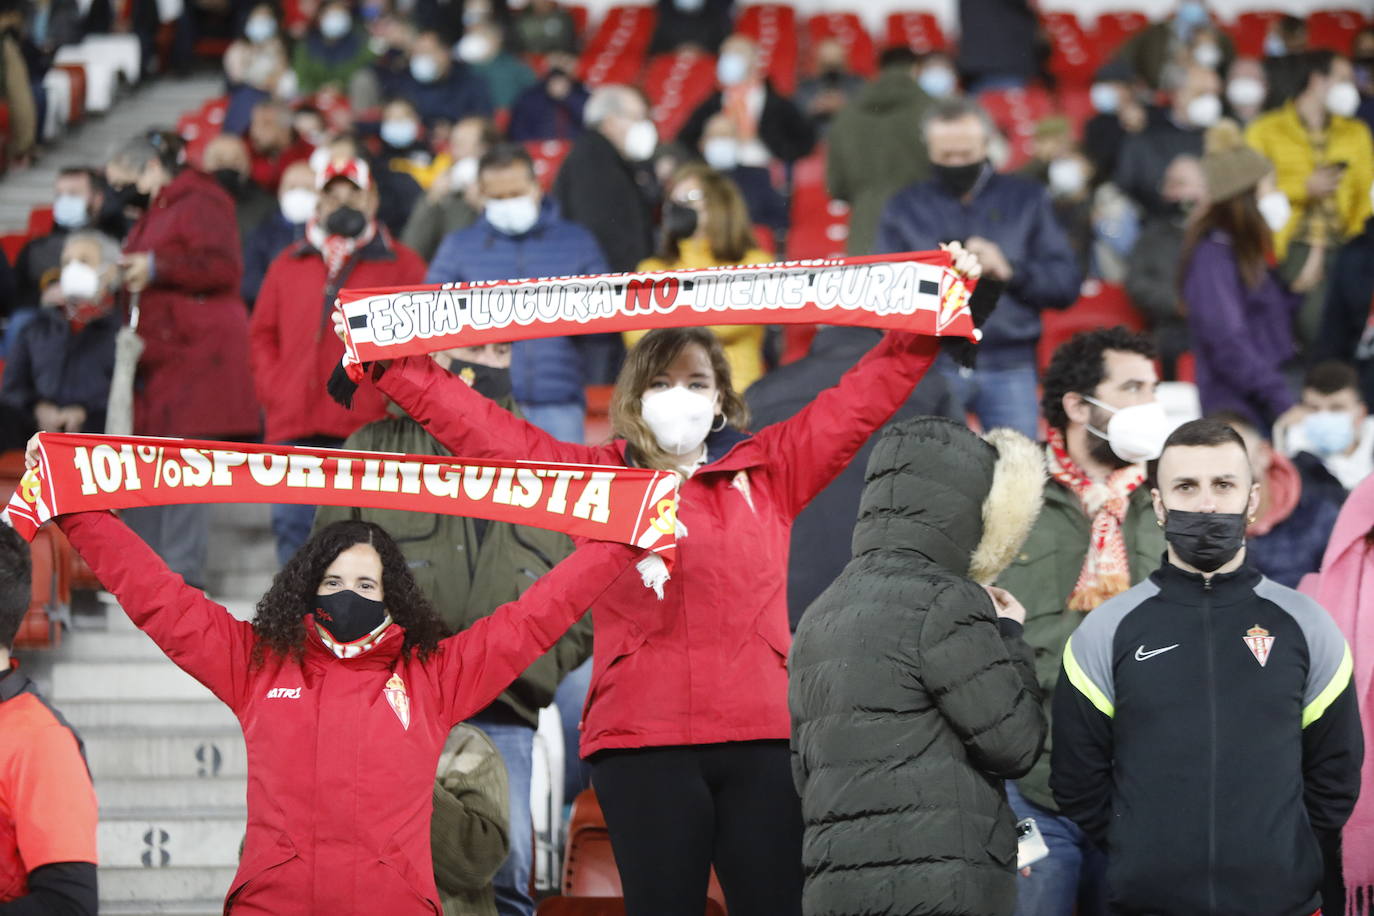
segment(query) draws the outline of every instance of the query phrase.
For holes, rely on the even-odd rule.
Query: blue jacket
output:
[[[935,180],[921,181],[892,195],[881,214],[875,251],[880,253],[936,249],[939,243],[980,236],[997,244],[1015,271],[993,314],[983,328],[984,338],[979,347],[978,365],[988,368],[1013,368],[1035,364],[1035,346],[1041,334],[1040,310],[1066,308],[1077,300],[1083,276],[1073,250],[1054,213],[1047,189],[1020,177],[993,173],[990,169],[985,171],[968,205],[952,195]]]
[[[580,225],[560,218],[552,201],[545,199],[535,226],[520,236],[509,236],[497,230],[483,215],[472,226],[446,235],[430,264],[426,283],[436,283],[604,273],[608,271],[604,256],[593,235]],[[584,398],[585,375],[581,353],[570,337],[557,337],[514,343],[511,373],[516,402],[535,405],[581,403]]]
[[[590,93],[581,83],[574,81],[571,91],[562,100],[553,98],[547,91],[549,75],[538,83],[524,90],[512,105],[507,133],[509,140],[522,142],[547,139],[572,140],[583,131],[583,112]]]
[[[1246,537],[1247,561],[1267,577],[1289,588],[1296,588],[1302,577],[1321,568],[1321,561],[1346,495],[1345,488],[1326,470],[1319,457],[1300,451],[1291,460],[1300,477],[1301,489],[1299,500],[1290,515],[1263,535]]]
[[[250,309],[257,298],[267,270],[273,259],[290,245],[304,237],[305,224],[289,224],[279,208],[251,232],[245,243],[243,254],[243,274],[241,282],[241,296]]]
[[[440,79],[430,83],[422,83],[408,73],[399,76],[394,83],[395,93],[414,104],[425,126],[432,127],[439,121],[455,122],[467,116],[490,115],[492,110],[489,88],[485,79],[464,63],[455,60],[448,73]]]

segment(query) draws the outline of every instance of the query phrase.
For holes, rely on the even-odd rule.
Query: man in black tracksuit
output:
[[[1323,846],[1330,847],[1357,800],[1363,748],[1348,646],[1329,615],[1315,601],[1262,577],[1245,561],[1244,528],[1259,502],[1243,443],[1229,428],[1211,421],[1193,421],[1171,434],[1157,463],[1154,505],[1168,544],[1166,562],[1150,578],[1091,612],[1069,641],[1054,702],[1051,788],[1062,811],[1108,850],[1108,891],[1112,911],[1153,916],[1309,916],[1322,907]],[[1327,914],[1344,912],[1338,901],[1326,900]]]

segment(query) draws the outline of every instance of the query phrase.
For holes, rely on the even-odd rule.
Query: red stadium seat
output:
[[[584,429],[584,441],[590,444],[601,444],[609,442],[612,438],[612,430],[609,418],[610,404],[613,392],[613,385],[595,385],[586,387],[585,396],[587,411]],[[570,825],[569,835],[571,836],[572,830]]]
[[[1062,311],[1045,310],[1041,313],[1042,333],[1038,348],[1038,363],[1043,373],[1057,347],[1079,332],[1104,327],[1123,325],[1137,331],[1144,330],[1144,320],[1129,300],[1123,287],[1094,280],[1084,282],[1080,297],[1072,306]]]
[[[46,648],[59,646],[61,639],[61,618],[65,616],[70,606],[70,575],[66,555],[71,553],[71,549],[54,525],[50,524],[40,529],[30,546],[32,585],[29,607],[21,621],[15,643],[16,648]],[[6,500],[18,485],[24,473],[24,454],[21,449],[0,453],[0,491]]]
[[[867,77],[876,71],[876,59],[873,41],[856,13],[851,12],[841,13],[816,14],[807,21],[807,30],[812,53],[820,42],[832,38],[840,42],[847,49],[849,65],[855,73]],[[808,65],[808,71],[814,71],[814,59]]]
[[[545,193],[550,191],[563,161],[571,148],[571,142],[563,140],[543,140],[541,141],[527,141],[524,145],[533,160],[536,174]]]
[[[651,115],[657,126],[661,137],[674,137],[697,106],[715,91],[715,58],[711,55],[688,50],[655,56],[650,62],[642,84],[651,105]]]
[[[1149,23],[1149,18],[1143,11],[1124,11],[1105,12],[1098,17],[1093,30],[1093,38],[1104,58],[1111,55],[1126,40],[1136,33],[1144,29]]]
[[[1044,13],[1043,23],[1050,37],[1052,47],[1049,69],[1063,85],[1085,85],[1090,82],[1101,60],[1101,52],[1087,34],[1074,13],[1065,11]]]
[[[30,212],[27,227],[27,233],[30,238],[46,235],[52,231],[54,224],[53,207],[34,207]]]
[[[573,20],[575,31],[579,37],[584,35],[587,29],[589,17],[589,12],[587,6],[580,4],[576,4],[564,3],[560,5],[569,12]]]
[[[87,74],[84,64],[60,64],[54,65],[68,73],[70,84],[69,119],[72,124],[84,120],[86,103],[87,83]]]
[[[8,260],[12,266],[16,261],[20,252],[28,240],[27,234],[19,233],[0,236],[0,250],[3,250]]]
[[[744,8],[736,22],[736,31],[752,37],[758,46],[761,62],[775,88],[784,95],[791,95],[795,90],[797,79],[798,51],[795,12],[791,6],[779,4],[761,4]]]
[[[1343,55],[1350,54],[1355,34],[1369,22],[1365,15],[1353,9],[1321,10],[1313,12],[1308,19],[1309,45],[1315,49],[1331,49]]]
[[[608,10],[600,26],[586,46],[579,63],[579,77],[593,87],[609,83],[633,83],[637,81],[648,45],[652,37],[656,15],[653,7],[619,6]]]
[[[626,911],[623,897],[552,897],[541,902],[536,911],[536,916],[625,916]]]
[[[1223,30],[1233,39],[1238,55],[1258,57],[1263,55],[1264,40],[1271,23],[1282,16],[1283,12],[1276,10],[1250,10],[1243,13],[1229,26],[1223,25]]]
[[[911,11],[893,13],[889,15],[888,20],[886,44],[890,46],[906,45],[917,53],[945,50],[949,45],[934,13]]]

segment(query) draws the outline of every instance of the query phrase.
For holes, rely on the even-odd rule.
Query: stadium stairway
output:
[[[33,167],[21,170],[11,170],[0,179],[0,234],[26,231],[31,208],[52,206],[53,182],[61,168],[80,165],[102,167],[112,149],[141,130],[156,127],[174,129],[180,112],[197,108],[206,100],[223,92],[223,77],[217,73],[200,73],[184,78],[166,77],[134,89],[104,115],[88,116],[51,144]]]
[[[101,592],[99,613],[77,613],[74,626],[57,649],[22,654],[22,664],[82,736],[99,801],[100,912],[109,916],[203,916],[220,913],[235,870],[245,825],[246,755],[241,731],[233,714],[207,690],[171,663],[151,640],[135,628],[110,595]],[[209,594],[241,619],[251,619],[255,602],[268,587],[277,567],[266,505],[211,506]]]

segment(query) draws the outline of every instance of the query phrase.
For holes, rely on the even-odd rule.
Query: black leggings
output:
[[[800,916],[803,877],[801,859],[802,826],[799,800],[792,782],[787,741],[752,741],[601,752],[592,758],[592,782],[605,815],[624,890],[627,916],[701,916],[705,906],[710,866],[714,863],[731,916]]]

